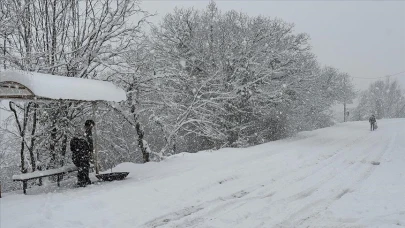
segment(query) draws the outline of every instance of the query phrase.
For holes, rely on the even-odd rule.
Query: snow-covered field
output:
[[[116,167],[113,171],[131,171],[129,177],[123,181],[93,185],[86,188],[48,187],[45,192],[40,193],[44,188],[28,190],[29,195],[25,196],[19,192],[6,194],[0,201],[0,228],[35,227],[41,228],[128,227],[305,227],[405,227],[405,119],[379,120],[379,129],[373,133],[369,131],[367,122],[351,122],[311,132],[304,132],[293,138],[264,144],[244,149],[224,149],[217,151],[206,151],[193,154],[184,153],[171,157],[160,163],[138,164],[125,163]],[[374,166],[372,162],[381,162]]]

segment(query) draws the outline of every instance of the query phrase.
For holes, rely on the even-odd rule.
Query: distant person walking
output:
[[[373,113],[369,119],[369,120],[371,131],[374,131],[376,128],[376,119]]]

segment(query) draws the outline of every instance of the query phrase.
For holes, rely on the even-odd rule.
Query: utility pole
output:
[[[346,98],[343,105],[344,105],[344,122],[346,122]]]
[[[346,79],[344,76],[343,81],[343,92],[344,100],[343,104],[344,108],[344,122],[346,122]]]

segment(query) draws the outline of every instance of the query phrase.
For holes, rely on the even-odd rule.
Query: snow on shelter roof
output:
[[[61,99],[66,100],[91,101],[112,101],[117,102],[126,100],[126,95],[125,91],[110,82],[96,80],[59,76],[32,72],[20,71],[0,71],[0,99],[38,99],[57,100]]]

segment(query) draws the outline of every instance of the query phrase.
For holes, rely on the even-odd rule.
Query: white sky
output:
[[[279,18],[296,25],[295,32],[304,32],[310,34],[313,51],[318,57],[318,61],[322,64],[337,67],[340,71],[349,73],[352,77],[361,77],[374,78],[405,71],[405,1],[283,1],[216,1],[217,7],[223,12],[233,9],[254,16],[260,15]],[[172,12],[175,7],[193,7],[197,9],[204,9],[210,1],[206,0],[194,1],[189,0],[179,1],[165,1],[145,0],[142,4],[144,10],[159,14],[150,21],[157,23],[165,14]],[[359,79],[353,78],[357,89],[366,89],[373,79]],[[405,72],[391,78],[397,78],[401,83],[401,87],[405,90]]]

